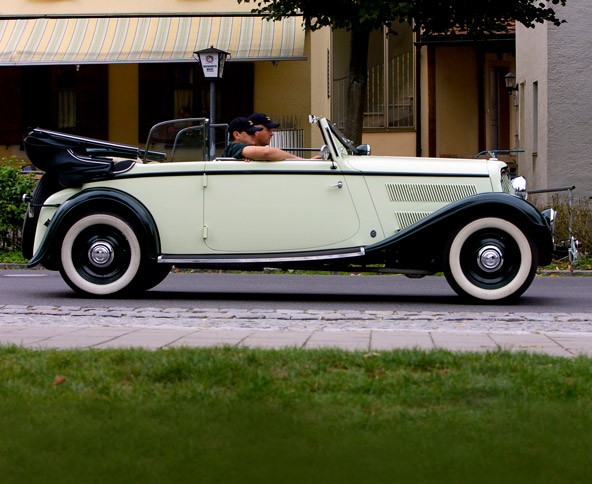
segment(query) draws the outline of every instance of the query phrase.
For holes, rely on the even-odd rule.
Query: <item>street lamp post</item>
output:
[[[201,65],[205,79],[210,81],[210,114],[209,121],[211,126],[215,124],[216,108],[216,80],[222,79],[225,64],[230,55],[229,53],[212,47],[193,52],[193,56]],[[213,127],[210,128],[210,146],[209,155],[211,159],[215,154],[215,131]]]

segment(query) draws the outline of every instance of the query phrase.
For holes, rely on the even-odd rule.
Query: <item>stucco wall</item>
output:
[[[330,57],[332,58],[331,30],[326,28],[313,32],[307,32],[305,48],[305,53],[310,60],[310,83],[308,87],[310,104],[308,114],[313,114],[319,116],[331,117],[331,100],[329,86],[332,78]],[[321,146],[323,141],[319,129],[311,126],[311,131],[310,146],[313,147]]]
[[[363,142],[371,145],[372,155],[385,156],[415,156],[416,150],[416,135],[415,131],[406,131],[404,132],[364,133],[363,138]]]
[[[306,61],[280,61],[276,66],[270,62],[255,62],[255,74],[254,105],[255,111],[259,112],[299,116],[308,114],[310,104],[309,97],[309,69]]]
[[[559,16],[568,22],[558,27],[551,25],[539,26],[533,30],[519,26],[517,30],[517,79],[524,82],[524,89],[521,93],[519,117],[521,121],[522,147],[527,152],[521,158],[521,167],[529,178],[531,188],[548,188],[575,185],[577,196],[592,196],[592,138],[589,133],[592,120],[592,63],[590,59],[590,49],[592,42],[592,32],[589,27],[592,16],[592,3],[587,0],[570,0],[566,7],[555,7]],[[539,93],[538,122],[538,157],[532,157],[534,143],[533,136],[536,131],[534,127],[533,82],[538,82]]]
[[[592,16],[592,3],[588,0],[570,0],[567,7],[561,11],[568,23],[559,27],[550,26],[548,39],[549,45],[549,73],[548,77],[549,101],[548,140],[549,179],[562,185],[576,185],[578,195],[592,195],[592,138],[591,134],[592,114],[592,62],[591,58],[592,34],[590,27]]]
[[[519,92],[514,95],[518,97],[518,109],[515,114],[520,119],[517,126],[519,139],[517,148],[525,152],[518,155],[518,173],[527,178],[530,189],[548,188],[547,137],[546,129],[548,116],[547,98],[548,36],[548,25],[540,25],[533,29],[527,29],[518,24],[517,28],[516,67],[516,75]],[[535,85],[539,94],[535,96]],[[536,111],[534,105],[537,101]],[[533,128],[536,123],[537,129]]]
[[[304,147],[314,147],[321,146],[322,142],[318,129],[309,125],[307,121],[309,113],[318,116],[330,116],[330,98],[328,94],[328,52],[330,52],[330,29],[324,29],[313,33],[307,32],[305,47],[305,55],[311,61],[281,61],[275,65],[271,62],[255,62],[255,80],[254,103],[255,111],[296,117],[305,132]]]

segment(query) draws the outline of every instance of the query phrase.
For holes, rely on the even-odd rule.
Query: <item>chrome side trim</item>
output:
[[[365,255],[365,249],[362,247],[353,249],[349,249],[342,251],[332,251],[308,253],[302,255],[281,253],[281,254],[263,256],[259,254],[246,255],[227,255],[223,256],[217,255],[189,255],[185,256],[179,255],[162,255],[158,257],[158,263],[177,264],[251,264],[281,262],[302,262],[324,260],[331,260],[344,258],[361,257]]]

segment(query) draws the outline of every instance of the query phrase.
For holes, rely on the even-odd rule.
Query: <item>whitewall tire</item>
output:
[[[120,217],[110,214],[92,214],[83,217],[73,224],[65,234],[60,253],[62,276],[71,288],[80,293],[101,296],[116,294],[127,290],[133,287],[133,283],[140,270],[142,257],[141,245],[136,234],[130,225]]]
[[[454,234],[447,248],[445,264],[445,275],[450,285],[459,295],[483,302],[491,302],[512,301],[521,295],[530,285],[535,275],[538,259],[536,247],[524,232],[515,224],[504,219],[493,217],[484,217],[471,222]]]

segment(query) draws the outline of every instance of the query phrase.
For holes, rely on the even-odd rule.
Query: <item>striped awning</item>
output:
[[[282,60],[293,60],[304,59],[304,31],[301,17],[288,18],[278,22],[272,22],[256,16],[238,17],[159,17],[45,18],[0,20],[0,65],[14,65],[173,62],[194,61],[192,52],[213,46],[230,53],[233,61]]]

